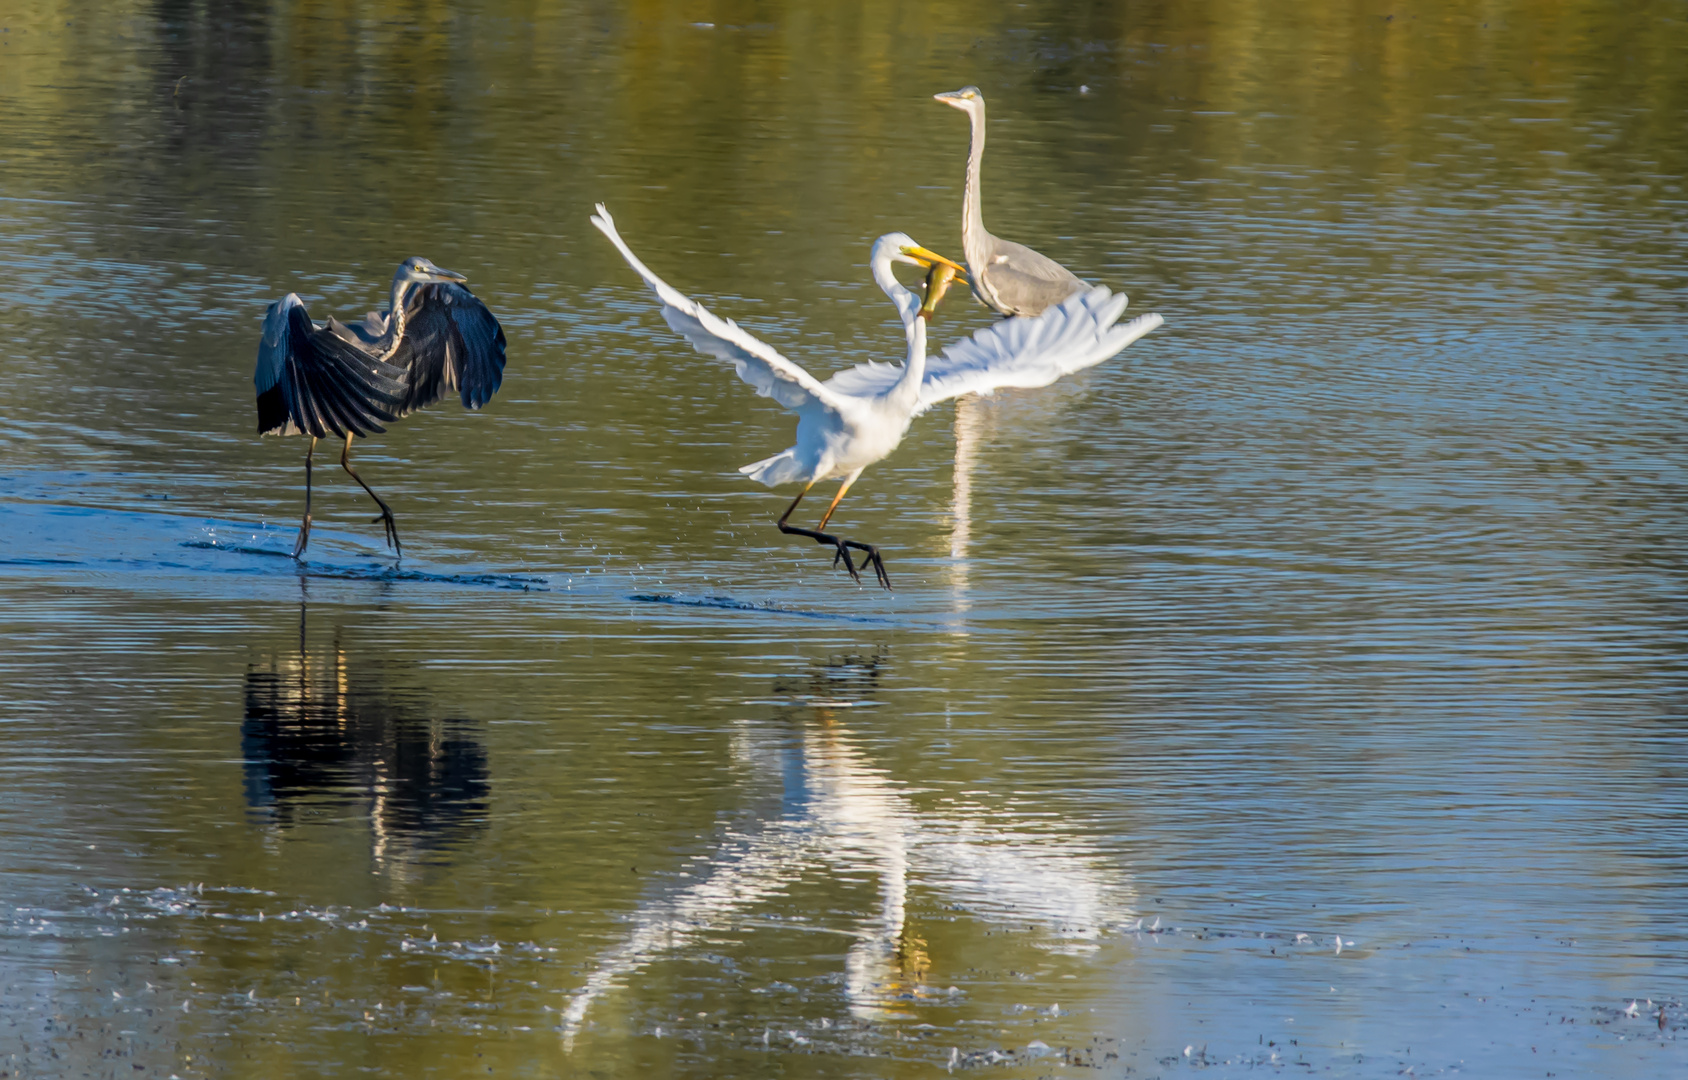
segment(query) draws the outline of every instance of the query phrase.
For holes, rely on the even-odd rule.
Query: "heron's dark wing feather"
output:
[[[260,434],[363,435],[385,431],[382,423],[395,419],[395,406],[402,396],[401,369],[382,362],[340,336],[314,327],[298,295],[290,294],[267,310],[254,374]]]
[[[467,289],[455,284],[430,284],[414,289],[407,298],[404,334],[392,361],[408,370],[408,386],[398,414],[404,415],[439,401],[448,391],[456,390],[465,408],[480,409],[500,387],[505,363],[506,339],[501,327],[488,308]]]

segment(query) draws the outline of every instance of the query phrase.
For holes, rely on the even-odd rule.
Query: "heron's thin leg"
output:
[[[356,480],[380,507],[382,512],[381,516],[373,521],[383,522],[387,541],[394,547],[396,554],[403,555],[396,527],[396,522],[389,507],[352,468],[349,461],[349,453],[353,438],[352,434],[348,432],[341,456],[341,463],[346,472]]]
[[[298,561],[307,547],[312,519],[311,513],[312,459],[317,439],[314,435],[310,441],[305,464],[306,482],[305,508],[300,531],[292,557]]]

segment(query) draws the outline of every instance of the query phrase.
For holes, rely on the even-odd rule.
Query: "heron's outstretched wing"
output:
[[[968,393],[987,394],[999,388],[1037,388],[1051,384],[1063,376],[1103,362],[1164,322],[1158,314],[1143,315],[1123,325],[1116,325],[1127,304],[1127,297],[1100,287],[1073,297],[1035,318],[1019,317],[1002,320],[946,347],[940,355],[927,359],[917,414],[945,400]],[[904,369],[895,365],[868,363],[836,374],[826,384],[844,394],[868,396],[884,393],[897,381]]]
[[[672,328],[687,338],[698,352],[732,362],[739,377],[760,395],[770,397],[791,411],[799,412],[816,403],[836,412],[846,404],[801,367],[727,319],[719,318],[657,277],[631,251],[615,229],[613,219],[603,204],[597,204],[592,223],[602,231],[663,302],[663,316]]]
[[[467,289],[457,284],[442,283],[418,286],[406,297],[404,333],[390,362],[408,371],[408,388],[396,415],[401,417],[438,401],[449,391],[457,390],[465,408],[480,409],[500,388],[505,361],[506,338],[499,323],[486,306]]]
[[[337,335],[314,327],[299,296],[291,293],[267,309],[254,376],[260,434],[359,435],[383,432],[382,422],[395,420],[397,405],[404,393],[402,369],[382,362]]]

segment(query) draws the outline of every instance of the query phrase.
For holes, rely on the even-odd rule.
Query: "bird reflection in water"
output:
[[[242,745],[247,805],[282,831],[316,818],[337,819],[347,807],[366,807],[372,835],[372,858],[376,871],[402,878],[415,866],[464,841],[484,824],[490,790],[487,755],[472,721],[437,718],[428,696],[416,690],[394,688],[377,670],[360,669],[337,636],[332,648],[312,651],[305,647],[303,612],[298,655],[279,655],[246,673]]]
[[[972,479],[979,449],[982,407],[978,396],[966,395],[956,400],[953,432],[955,443],[950,542],[950,580],[955,612],[960,613],[969,609],[968,551],[971,540]]]
[[[820,666],[798,685],[776,684],[776,693],[794,708],[795,734],[787,723],[740,721],[731,739],[734,763],[750,790],[763,789],[767,808],[759,827],[725,832],[700,879],[650,897],[630,916],[631,932],[592,961],[586,982],[563,1011],[564,1046],[571,1047],[594,1003],[636,971],[780,899],[819,870],[850,881],[870,873],[877,881],[878,903],[852,926],[837,928],[855,938],[844,958],[843,989],[851,1015],[860,1020],[880,1019],[900,996],[914,991],[932,964],[926,944],[909,925],[907,906],[911,882],[949,908],[1065,939],[1057,948],[1088,952],[1106,928],[1125,922],[1135,897],[1124,870],[1081,838],[1014,821],[986,807],[953,800],[944,810],[923,810],[863,749],[839,716],[848,710],[874,705],[884,658],[845,657]]]

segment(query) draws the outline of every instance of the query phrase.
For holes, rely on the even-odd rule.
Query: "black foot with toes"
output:
[[[891,587],[878,547],[857,541],[844,539],[832,534],[790,526],[781,521],[777,525],[783,533],[808,537],[821,544],[835,548],[834,568],[841,562],[854,581],[861,583],[860,571],[849,553],[852,548],[865,553],[866,557],[861,566],[872,565],[879,584],[889,591]]]
[[[402,555],[402,548],[400,544],[395,520],[390,510],[383,505],[383,513],[376,518],[371,519],[372,523],[383,523],[386,542],[393,548],[398,555]]]
[[[848,546],[853,547],[866,553],[866,558],[863,565],[872,565],[879,584],[888,591],[893,590],[879,550],[876,546],[851,540],[844,543]]]
[[[849,554],[850,541],[835,540],[835,555],[833,565],[836,569],[841,559],[845,568],[855,582],[860,583],[860,575]]]

